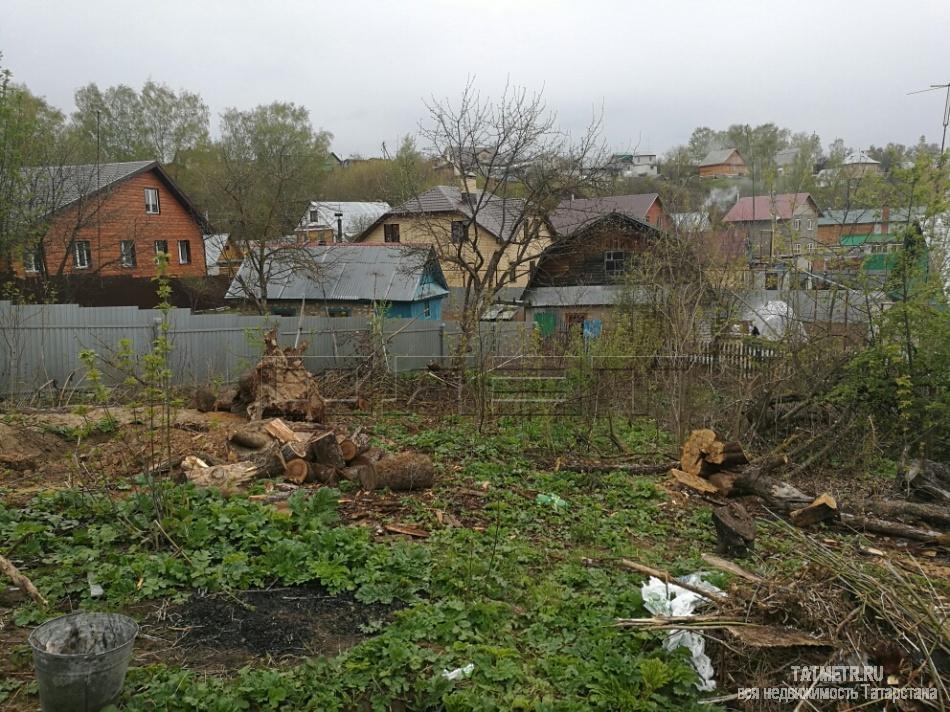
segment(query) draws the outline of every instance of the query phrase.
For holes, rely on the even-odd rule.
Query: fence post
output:
[[[445,336],[445,323],[440,321],[439,328],[439,365],[444,367],[445,346],[444,342]]]

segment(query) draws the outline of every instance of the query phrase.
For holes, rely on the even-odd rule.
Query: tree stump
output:
[[[756,531],[755,522],[742,505],[736,502],[731,502],[726,505],[713,509],[713,519],[717,534],[717,553],[727,556],[743,556],[753,548]]]

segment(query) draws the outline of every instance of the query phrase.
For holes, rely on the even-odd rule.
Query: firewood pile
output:
[[[272,418],[250,422],[231,433],[227,441],[228,455],[227,462],[207,462],[196,457],[185,458],[182,467],[186,479],[202,486],[214,487],[226,493],[238,490],[257,478],[282,478],[294,485],[314,484],[335,485],[344,479],[356,482],[366,491],[384,489],[403,491],[431,488],[434,482],[434,467],[429,456],[409,452],[389,455],[378,448],[370,447],[370,436],[359,427],[352,433],[315,423]]]
[[[950,546],[950,535],[946,534],[950,516],[950,466],[927,460],[917,460],[901,468],[892,497],[854,498],[843,508],[831,493],[809,494],[788,483],[775,478],[772,474],[791,464],[791,456],[779,451],[751,461],[738,442],[722,438],[712,429],[693,430],[682,446],[680,462],[670,472],[673,480],[705,496],[726,498],[752,494],[759,498],[774,512],[784,514],[795,527],[806,528],[821,523],[833,526],[946,546]],[[755,535],[755,522],[740,502],[730,500],[713,509],[713,519],[717,532],[720,553],[740,555],[752,547]],[[808,452],[807,443],[796,452]]]

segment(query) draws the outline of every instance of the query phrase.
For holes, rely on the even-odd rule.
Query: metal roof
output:
[[[227,232],[222,234],[211,234],[203,236],[204,240],[206,267],[207,274],[211,276],[215,276],[220,274],[220,267],[218,261],[223,251],[227,244],[229,236]]]
[[[725,163],[737,149],[733,148],[727,148],[725,149],[715,149],[708,152],[703,160],[700,164],[700,166],[710,166],[719,165]]]
[[[302,247],[291,246],[273,251],[267,261],[267,300],[288,300],[398,302],[414,301],[448,294],[444,277],[432,249],[402,245],[333,244],[324,246]],[[250,258],[246,258],[230,286],[226,298],[237,299],[246,296],[245,288],[259,295],[256,272]],[[427,270],[434,275],[435,283],[422,283]]]
[[[550,217],[551,225],[558,236],[567,237],[572,235],[596,221],[610,214],[619,214],[648,225],[647,214],[650,208],[660,196],[656,193],[613,196],[588,199],[569,199],[561,202]]]
[[[788,193],[782,194],[740,198],[724,217],[723,222],[765,221],[774,218],[786,220],[792,218],[796,209],[814,202],[809,193]]]
[[[450,212],[459,213],[470,218],[474,217],[479,227],[486,230],[499,239],[509,241],[522,223],[525,211],[525,202],[520,199],[498,197],[479,190],[471,193],[469,197],[463,195],[459,187],[440,185],[433,188],[393,209],[390,214],[426,214]]]
[[[346,241],[352,240],[359,235],[379,218],[390,210],[391,206],[385,202],[348,202],[312,201],[307,212],[301,220],[301,226],[305,228],[330,229],[336,232],[337,228],[337,213],[342,213],[343,231],[343,236]],[[316,220],[311,219],[316,212]]]
[[[532,307],[558,307],[614,305],[622,302],[625,292],[629,295],[630,289],[622,285],[584,285],[580,286],[546,287],[533,287],[526,290],[523,296],[524,301]],[[637,303],[646,303],[646,294],[636,294],[633,299]]]
[[[61,166],[43,166],[24,169],[27,179],[30,183],[35,195],[39,195],[50,212],[61,209],[83,197],[90,196],[102,189],[107,188],[140,172],[159,166],[155,160],[131,162]]]
[[[848,210],[835,209],[831,210],[825,210],[818,221],[818,225],[844,225],[873,224],[883,222],[882,209],[873,208],[855,208]],[[910,209],[902,208],[889,210],[888,223],[907,223],[909,214],[911,220],[923,218],[926,211],[924,207],[917,206]]]

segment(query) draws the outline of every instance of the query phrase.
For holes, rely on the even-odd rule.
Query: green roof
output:
[[[898,238],[888,233],[871,233],[873,234],[850,235],[840,237],[840,245],[844,247],[859,247],[869,243],[872,244],[896,244],[900,242]]]

